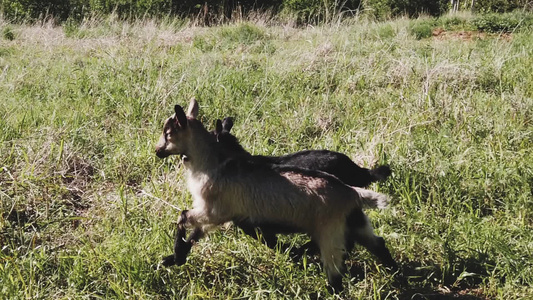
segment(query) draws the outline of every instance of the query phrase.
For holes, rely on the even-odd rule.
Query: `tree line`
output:
[[[414,17],[423,14],[438,16],[451,10],[468,9],[480,12],[506,12],[518,9],[531,9],[533,1],[528,0],[382,0],[2,0],[0,4],[0,12],[4,19],[16,22],[23,21],[41,20],[49,17],[60,23],[69,19],[79,20],[92,15],[107,15],[113,13],[121,18],[160,17],[166,16],[216,18],[220,20],[230,20],[236,13],[244,15],[252,11],[267,11],[273,14],[286,13],[297,16],[302,22],[313,22],[324,20],[327,16],[363,13],[371,15],[379,19],[403,15]]]

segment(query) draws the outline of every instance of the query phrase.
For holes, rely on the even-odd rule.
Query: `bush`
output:
[[[172,11],[174,1],[170,0],[118,0],[120,1],[112,0],[81,0],[87,4],[92,13],[96,13],[109,14],[113,12],[122,18],[135,17],[146,15],[153,16],[160,16],[168,14]],[[183,2],[191,2],[186,0]],[[180,3],[184,1],[176,1]]]
[[[422,14],[428,14],[432,16],[439,16],[445,13],[449,10],[449,0],[366,0],[364,3],[364,8],[372,11],[373,15],[379,19],[384,19],[382,18],[397,16],[406,14],[410,17],[417,17]]]
[[[377,36],[382,39],[386,39],[394,37],[396,34],[396,32],[394,28],[389,24],[386,24],[379,27],[376,32],[377,32]]]
[[[7,20],[14,21],[41,20],[46,17],[52,17],[60,23],[70,19],[79,21],[88,16],[94,14],[106,15],[112,13],[117,14],[119,18],[137,18],[146,16],[157,17],[170,15],[187,16],[201,16],[207,24],[211,20],[231,19],[233,12],[238,10],[244,14],[254,10],[270,10],[275,13],[282,9],[296,16],[299,21],[316,23],[333,19],[348,11],[355,11],[361,8],[369,12],[379,19],[406,14],[410,17],[416,17],[422,14],[428,14],[432,16],[440,16],[449,10],[449,0],[11,0],[0,2],[0,9]],[[478,12],[507,12],[515,9],[527,7],[531,8],[530,0],[476,0],[473,9]],[[471,8],[466,4],[463,0],[461,8]],[[492,18],[486,22],[493,22]]]
[[[244,23],[234,28],[228,27],[221,29],[221,40],[229,44],[240,44],[249,45],[261,39],[265,38],[265,34],[263,30],[251,24]]]
[[[252,24],[243,23],[236,26],[225,26],[220,29],[216,35],[196,35],[193,39],[193,46],[203,52],[211,51],[216,49],[220,51],[235,50],[238,48],[245,49],[244,51],[250,51],[255,53],[259,53],[263,52],[268,53],[272,53],[276,50],[271,44],[269,40],[269,36],[260,28]]]
[[[513,13],[509,13],[499,14],[494,13],[486,14],[478,16],[472,20],[472,24],[480,31],[495,33],[500,32],[512,32],[518,29],[529,27],[533,26],[533,15],[517,12]]]
[[[415,22],[409,29],[409,33],[414,36],[415,36],[416,39],[421,39],[431,37],[434,26],[432,22],[428,21],[424,21],[420,22]]]
[[[517,9],[528,8],[528,4],[531,10],[531,5],[530,0],[477,0],[472,8],[476,12],[484,13],[495,12],[499,13],[510,12]]]
[[[70,16],[82,15],[84,7],[87,7],[89,0],[13,0],[9,1],[3,1],[0,8],[6,18],[10,20],[18,21],[35,20],[42,19],[49,16],[53,16],[56,19],[61,21],[65,20]]]

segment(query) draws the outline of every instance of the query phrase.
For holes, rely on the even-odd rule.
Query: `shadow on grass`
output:
[[[441,266],[431,263],[423,266],[418,262],[408,262],[402,264],[402,275],[405,282],[409,285],[399,285],[400,299],[488,299],[479,288],[479,285],[486,274],[479,274],[475,277],[461,278],[461,275],[453,272],[447,272],[443,273]],[[456,270],[477,268],[483,261],[475,261],[469,259],[464,261],[456,261]]]
[[[472,277],[460,279],[452,274],[443,274],[441,266],[431,263],[424,266],[418,262],[399,262],[401,266],[401,272],[394,275],[394,279],[390,286],[397,290],[399,299],[489,299],[489,297],[483,294],[483,290],[479,288],[483,276]],[[365,279],[365,275],[368,271],[360,264],[354,264],[349,267],[348,271],[351,277],[360,282]],[[468,260],[461,263],[457,268],[469,269],[473,265],[478,265],[481,263]],[[391,289],[384,289],[383,297],[385,298]]]

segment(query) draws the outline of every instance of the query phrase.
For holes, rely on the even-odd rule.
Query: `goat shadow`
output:
[[[411,261],[407,262],[399,261],[401,271],[394,276],[394,280],[391,285],[397,289],[399,299],[415,299],[419,300],[424,299],[462,299],[469,300],[490,298],[482,294],[479,285],[482,281],[482,276],[459,281],[457,277],[450,274],[442,274],[442,269],[441,265],[431,262],[426,262],[424,266],[420,263]],[[359,278],[364,279],[364,271],[360,266],[356,266],[350,270],[350,274],[356,273]],[[472,261],[462,263],[466,269],[467,265],[477,263]],[[382,296],[385,298],[389,291],[384,291]]]

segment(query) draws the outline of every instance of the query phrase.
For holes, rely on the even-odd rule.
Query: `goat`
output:
[[[375,235],[367,216],[362,211],[362,207],[375,208],[385,208],[389,202],[387,196],[368,190],[346,185],[335,177],[323,172],[287,166],[277,166],[254,161],[241,157],[229,157],[221,150],[221,146],[197,118],[198,114],[198,104],[195,99],[191,99],[187,115],[179,104],[175,106],[175,115],[165,121],[162,134],[156,146],[156,155],[161,158],[173,155],[182,155],[184,165],[187,170],[187,186],[193,197],[193,209],[182,211],[179,220],[173,255],[166,257],[166,265],[184,263],[183,245],[190,247],[191,237],[186,242],[184,239],[186,227],[194,227],[193,235],[201,236],[206,231],[230,221],[247,220],[254,224],[277,224],[293,232],[307,233],[320,249],[321,257],[328,280],[329,287],[335,292],[342,291],[342,275],[344,271],[344,256],[348,219],[351,212],[358,211],[357,228],[352,228],[351,233],[357,235],[357,241],[379,256],[385,253],[390,254],[382,238]]]
[[[361,168],[356,164],[347,156],[341,153],[325,150],[306,150],[282,156],[272,156],[252,155],[243,148],[236,137],[230,133],[233,126],[233,121],[231,117],[226,117],[223,121],[217,120],[215,129],[212,133],[222,146],[223,151],[230,156],[243,156],[256,162],[278,165],[293,166],[307,169],[323,171],[336,177],[346,184],[355,187],[366,187],[372,182],[385,180],[391,173],[390,167],[385,165],[372,169]],[[285,228],[260,226],[244,221],[234,224],[242,229],[244,233],[256,239],[262,238],[266,245],[271,248],[275,247],[277,243],[276,233],[288,233]],[[314,243],[309,243],[300,248],[297,254],[302,254],[303,250],[310,252],[317,252]],[[348,235],[346,243],[347,251],[351,251],[355,243],[356,236]],[[354,210],[353,215],[347,219],[353,223],[360,218],[360,212]],[[392,266],[391,262],[392,258],[388,258],[383,261]],[[257,229],[262,232],[259,236]]]
[[[372,183],[378,181],[384,181],[391,173],[390,167],[386,165],[379,166],[373,169],[362,168],[352,161],[349,157],[342,153],[326,150],[306,150],[282,156],[270,156],[254,155],[253,160],[279,165],[286,165],[295,166],[308,169],[319,170],[335,176],[343,182],[348,185],[356,187],[366,187]],[[223,149],[230,155],[241,155],[252,156],[240,144],[237,138],[230,133],[233,126],[233,119],[227,116],[223,121],[217,120],[216,127],[212,133],[216,136],[218,142],[223,143]]]

